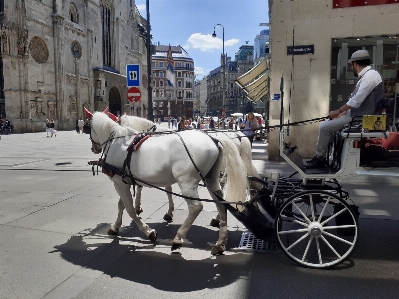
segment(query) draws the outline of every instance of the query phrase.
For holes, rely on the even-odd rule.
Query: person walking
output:
[[[84,122],[82,118],[81,117],[78,121],[79,134],[83,134],[83,130]]]
[[[213,130],[211,129],[215,129],[215,123],[213,117],[210,118],[209,129]]]
[[[177,130],[180,131],[182,131],[186,129],[186,122],[184,117],[182,117],[178,125],[178,126]]]
[[[257,122],[252,112],[249,112],[246,119],[240,123],[240,127],[245,135],[247,135],[250,141],[252,147],[253,140],[255,135],[255,131],[257,127]]]
[[[50,123],[49,119],[46,119],[46,137],[49,137],[50,131]]]
[[[51,119],[50,122],[49,126],[50,130],[50,134],[51,136],[49,137],[53,137],[53,135],[56,137],[57,130],[56,132],[55,128],[55,124],[53,119]]]
[[[384,95],[383,81],[379,73],[371,68],[371,60],[367,50],[359,50],[354,52],[348,62],[348,68],[351,68],[354,76],[359,78],[357,82],[354,90],[351,94],[347,103],[335,110],[330,112],[327,116],[331,119],[324,122],[320,125],[315,157],[311,160],[307,160],[305,167],[310,168],[324,168],[328,163],[325,157],[332,134],[342,129],[346,124],[350,123],[354,116],[373,115],[380,112],[378,110]]]

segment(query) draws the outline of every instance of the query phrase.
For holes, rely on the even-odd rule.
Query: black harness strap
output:
[[[196,165],[190,153],[189,152],[187,147],[183,139],[179,133],[177,131],[176,133],[179,137],[189,157],[193,165],[199,174],[205,186],[206,184],[205,179],[201,172]],[[209,134],[208,136],[210,137]]]

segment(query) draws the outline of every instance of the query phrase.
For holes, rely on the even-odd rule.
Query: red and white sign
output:
[[[139,88],[135,87],[130,87],[127,92],[127,97],[130,102],[138,102],[140,100],[141,96],[141,92]]]
[[[398,0],[333,0],[333,8],[344,8],[348,7],[365,6],[375,5],[394,4],[398,4]]]

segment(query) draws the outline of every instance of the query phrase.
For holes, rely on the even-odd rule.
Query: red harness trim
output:
[[[139,148],[142,144],[145,141],[152,136],[148,135],[147,135],[142,138],[139,138],[142,136],[138,134],[132,141],[127,149],[129,151],[135,151],[139,149]]]

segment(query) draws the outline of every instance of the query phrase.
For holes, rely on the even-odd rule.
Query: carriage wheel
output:
[[[290,197],[279,209],[275,222],[277,238],[284,253],[292,260],[304,266],[314,268],[324,268],[333,266],[338,264],[347,258],[354,248],[357,240],[358,232],[358,224],[357,217],[350,206],[342,199],[336,195],[325,191],[305,191]]]

